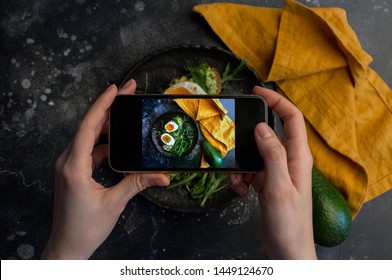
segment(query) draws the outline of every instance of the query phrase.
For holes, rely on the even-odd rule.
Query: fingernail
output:
[[[125,88],[130,86],[136,83],[137,82],[133,79],[132,79],[128,81],[124,84],[125,85],[121,87],[124,88]]]
[[[274,134],[271,128],[265,123],[261,123],[256,126],[256,132],[259,137],[265,139],[273,136]]]
[[[169,185],[170,184],[170,180],[167,177],[167,176],[163,177],[162,177],[156,180],[156,184],[154,185],[164,187]]]
[[[111,90],[111,89],[117,85],[114,84],[112,84],[106,88],[105,92],[107,92]]]

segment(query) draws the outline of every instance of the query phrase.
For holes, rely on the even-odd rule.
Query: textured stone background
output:
[[[2,0],[0,4],[0,119],[0,217],[1,221],[0,244],[0,259],[38,259],[50,233],[53,201],[54,162],[70,141],[79,122],[91,104],[109,83],[121,81],[134,63],[152,52],[169,46],[185,44],[222,45],[201,17],[191,12],[194,5],[213,1],[164,1],[86,0],[64,1],[55,0],[19,1]],[[204,213],[181,213],[163,209],[139,196],[130,201],[113,232],[92,257],[98,259],[253,259],[266,257],[259,245],[260,219],[255,196],[251,196],[244,200],[239,200],[226,208]],[[301,2],[312,7],[338,6],[346,9],[349,21],[356,32],[363,46],[375,59],[371,66],[392,87],[392,6],[390,1],[382,0],[302,0]],[[392,259],[392,225],[389,221],[392,208],[392,193],[389,192],[365,205],[355,221],[348,239],[338,247],[332,248],[317,247],[319,259]],[[105,164],[96,173],[96,179],[107,185],[117,178]],[[282,7],[284,1],[250,0],[233,2],[264,6]]]

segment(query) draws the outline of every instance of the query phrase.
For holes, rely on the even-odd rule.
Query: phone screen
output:
[[[254,127],[260,122],[268,122],[267,106],[264,100],[257,96],[222,96],[214,97],[208,96],[144,95],[123,95],[116,98],[111,108],[110,115],[109,158],[110,164],[114,170],[125,172],[173,171],[221,171],[252,172],[261,170],[264,166],[254,139]]]

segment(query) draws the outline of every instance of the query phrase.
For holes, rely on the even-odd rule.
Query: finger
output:
[[[126,204],[133,196],[149,187],[154,186],[168,186],[170,183],[170,181],[166,175],[156,173],[158,174],[129,174],[113,188],[116,196],[117,201],[122,201]]]
[[[114,84],[106,89],[92,106],[82,121],[80,126],[75,136],[72,147],[72,151],[70,156],[82,157],[90,157],[94,147],[95,143],[99,136],[101,132],[104,125],[108,118],[108,110],[110,107],[117,94],[117,88]]]
[[[243,175],[243,180],[245,183],[250,184],[252,182],[253,178],[255,175],[254,173],[246,173],[244,174]]]
[[[118,94],[134,94],[137,85],[135,80],[133,79],[131,79],[120,88]]]
[[[118,90],[118,94],[132,94],[135,92],[136,88],[136,81],[133,79],[131,79],[122,87]],[[109,121],[108,119],[105,123],[101,132],[101,134],[107,134],[109,131]]]
[[[236,173],[233,173],[229,174],[229,184],[232,190],[236,192],[238,194],[243,197],[247,195],[249,191],[249,189],[248,184],[243,181],[242,178],[243,178],[242,174]]]
[[[304,185],[306,181],[302,182],[300,178],[305,179],[307,174],[313,163],[312,156],[308,145],[306,127],[302,113],[289,101],[278,93],[268,89],[259,87],[255,87],[253,93],[263,96],[266,100],[269,106],[283,119],[286,138],[287,138],[283,145],[286,147],[288,164],[289,168],[291,174],[296,174],[296,176],[292,176],[293,183],[299,188]]]
[[[119,89],[118,94],[134,94],[134,93],[136,89],[136,81],[132,79],[126,83],[123,87]],[[108,119],[105,123],[101,132],[101,134],[108,134],[109,130],[109,121]]]
[[[261,96],[266,99],[268,106],[279,115],[280,118],[284,121],[285,133],[288,139],[296,139],[303,141],[307,141],[306,127],[304,121],[303,116],[299,109],[293,104],[288,100],[276,92],[268,89],[256,86],[253,90],[253,93]]]
[[[255,137],[256,143],[260,153],[264,160],[265,166],[265,174],[266,178],[269,182],[268,186],[280,187],[289,185],[286,183],[291,181],[288,170],[286,150],[285,149],[276,136],[273,130],[265,123],[261,123],[256,126],[255,131]]]

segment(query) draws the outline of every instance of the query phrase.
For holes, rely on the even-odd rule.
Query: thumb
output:
[[[120,202],[123,198],[125,204],[133,197],[140,192],[151,186],[168,186],[170,183],[170,181],[165,174],[160,174],[129,174],[113,188],[115,190],[117,198],[118,198]]]
[[[258,149],[260,153],[264,160],[265,165],[266,179],[268,180],[272,180],[273,185],[277,184],[283,180],[285,180],[289,177],[287,161],[287,156],[285,148],[280,141],[271,128],[265,123],[261,123],[256,126],[255,131],[255,138]]]

